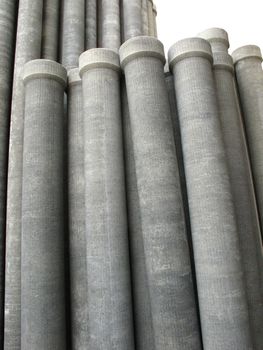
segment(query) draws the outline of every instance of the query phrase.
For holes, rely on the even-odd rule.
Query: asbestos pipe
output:
[[[128,240],[125,184],[121,116],[120,85],[120,70],[118,54],[114,50],[104,49],[94,49],[87,51],[80,56],[80,74],[82,78],[84,127],[85,181],[86,234],[88,295],[88,330],[89,334],[88,343],[88,349],[112,349],[134,350],[134,340],[130,272]]]
[[[80,54],[85,50],[85,0],[63,0],[62,15],[62,22],[61,45],[61,62],[68,70],[74,68],[78,67],[78,62]]]
[[[145,35],[147,36],[149,31],[148,16],[148,0],[141,0],[141,4],[142,12],[141,17],[142,15],[142,29],[143,35]]]
[[[262,151],[263,143],[261,131],[261,126],[263,122],[263,90],[262,92],[263,84],[262,55],[259,47],[250,45],[239,48],[231,54],[233,56],[240,100],[242,108],[243,116],[247,139],[254,183],[261,228],[261,232],[263,225],[263,155]]]
[[[153,342],[156,349],[201,349],[200,338],[190,262],[189,251],[185,229],[182,200],[180,191],[179,178],[170,110],[169,100],[163,71],[165,59],[162,44],[155,38],[143,36],[130,39],[122,45],[120,52],[121,64],[125,74],[130,114],[131,134],[134,147],[134,152],[141,220],[141,241],[143,242],[146,279],[148,284],[151,310],[151,318],[145,321],[153,323]],[[138,311],[144,314],[144,307]]]
[[[22,244],[21,267],[21,350],[36,349],[57,350],[66,350],[66,340],[64,254],[64,225],[63,148],[64,91],[67,81],[67,70],[59,64],[49,60],[34,60],[27,63],[24,68],[23,79],[25,86],[25,108],[23,168],[22,211]]]
[[[24,118],[24,88],[21,74],[25,63],[33,59],[40,58],[41,54],[42,18],[43,0],[19,0],[19,6],[14,71],[11,115],[10,136],[9,155],[8,174],[7,207],[6,248],[5,300],[5,316],[4,349],[21,350],[21,247],[21,211],[22,189],[23,132]]]
[[[68,209],[69,215],[70,269],[71,321],[72,345],[72,350],[88,349],[88,336],[87,319],[88,315],[87,282],[86,254],[85,215],[85,190],[84,167],[84,122],[82,108],[83,103],[82,94],[82,85],[79,73],[79,69],[77,68],[69,71],[68,78]]]
[[[230,182],[216,98],[216,91],[212,67],[212,51],[209,43],[202,38],[190,38],[178,42],[169,50],[169,63],[174,75],[174,79],[178,112],[180,122],[190,214],[199,303],[204,348],[208,350],[220,350],[225,347],[231,349],[238,348],[243,350],[252,348],[248,311],[238,234]]]
[[[94,48],[98,47],[97,46],[97,0],[86,0],[86,46],[85,44],[86,50]]]
[[[210,28],[198,34],[198,37],[202,38],[206,40],[210,43],[212,51],[213,52],[223,52],[228,53],[229,45],[230,47],[229,42],[228,34],[224,29],[220,28]]]
[[[61,0],[44,0],[43,17],[43,21],[42,44],[42,52],[41,57],[44,59],[49,59],[54,61],[58,60],[59,36],[60,12],[60,6]]]
[[[154,37],[155,35],[155,30],[154,19],[153,4],[153,0],[147,0],[147,4],[148,18],[148,35]]]
[[[0,186],[0,349],[3,345],[4,303],[4,295],[5,245],[6,217],[6,202],[8,155],[9,131],[11,101],[12,87],[13,69],[15,46],[15,41],[14,43],[17,18],[18,1],[13,1],[5,0],[0,2],[0,97],[1,95],[0,104]]]

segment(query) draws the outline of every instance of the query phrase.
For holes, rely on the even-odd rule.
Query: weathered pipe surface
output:
[[[99,12],[99,21],[98,25],[99,29],[99,38],[98,47],[103,48],[107,48],[115,50],[117,53],[121,44],[121,36],[120,13],[120,7],[119,0],[98,0]]]
[[[21,249],[21,209],[22,187],[22,170],[23,148],[24,103],[24,88],[21,74],[25,63],[36,58],[40,58],[41,52],[42,18],[43,0],[19,0],[19,8],[15,60],[13,84],[13,89],[11,113],[10,140],[9,149],[8,179],[7,200],[7,216],[6,239],[6,264],[5,287],[5,316],[4,349],[21,350]]]
[[[148,0],[141,0],[142,5],[141,3],[142,12],[141,17],[142,15],[142,27],[143,35],[148,35],[149,31],[148,18]]]
[[[134,350],[134,342],[132,308],[127,224],[127,218],[125,184],[121,118],[120,83],[120,70],[118,53],[108,49],[93,49],[86,52],[80,56],[80,73],[82,78],[84,109],[84,130],[85,176],[87,263],[88,297],[88,348],[104,350]]]
[[[128,0],[123,0],[123,21],[124,41],[125,41],[133,37],[143,35],[142,20],[142,0],[136,0],[132,1]]]
[[[253,185],[242,119],[236,97],[234,75],[234,69],[232,57],[224,52],[214,52],[214,74],[219,105],[220,118],[225,146],[230,176],[231,185],[233,192],[240,243],[243,261],[243,266],[247,292],[250,319],[253,338],[254,348],[260,350],[263,346],[263,300],[262,267],[263,259],[259,225]]]
[[[9,131],[10,115],[11,103],[14,51],[15,53],[15,36],[17,16],[18,1],[4,0],[0,2],[0,97],[1,95],[0,104],[0,349],[2,349],[3,343],[4,306],[4,273],[5,247],[6,215],[6,202],[7,180],[7,171]]]
[[[131,134],[134,147],[135,166],[137,179],[139,205],[141,217],[141,232],[144,250],[144,255],[151,307],[151,318],[146,322],[153,322],[153,350],[170,349],[201,349],[196,307],[195,303],[189,255],[189,251],[186,234],[175,147],[169,102],[163,67],[165,61],[162,44],[155,38],[143,36],[128,40],[120,49],[121,63],[125,73],[130,114]],[[144,307],[140,312],[144,314]]]
[[[154,19],[153,4],[153,0],[147,0],[147,4],[148,18],[148,35],[154,37],[155,35],[155,26],[154,22],[155,18]]]
[[[85,50],[85,0],[63,0],[62,15],[62,21],[61,44],[61,62],[68,70],[74,68],[78,67],[78,62],[80,54]]]
[[[59,64],[49,60],[33,60],[25,65],[23,76],[25,87],[25,109],[23,163],[22,216],[21,275],[21,350],[36,349],[55,350],[66,350],[64,258],[64,225],[63,170],[63,124],[64,112],[63,108],[64,92],[67,80],[67,71]]]
[[[86,44],[86,50],[94,48],[98,47],[97,46],[97,0],[86,0],[86,40],[85,38]]]
[[[79,73],[79,68],[69,71],[68,78],[68,208],[69,216],[70,270],[71,319],[72,341],[72,350],[84,350],[88,348],[88,340],[87,319],[88,315],[87,284],[86,252],[85,219],[85,190],[84,167],[84,122],[82,110],[82,85]]]
[[[212,51],[209,43],[202,38],[190,38],[178,42],[169,50],[169,62],[174,74],[174,79],[178,112],[180,122],[191,224],[198,292],[204,348],[208,350],[235,349],[252,349],[249,323],[247,302],[243,277],[242,265],[236,221],[230,182],[217,104],[216,91],[212,68]]]
[[[261,227],[261,231],[263,227],[263,151],[263,141],[261,129],[263,125],[263,82],[262,59],[262,55],[259,47],[250,45],[239,48],[232,54],[234,61],[239,93],[242,109],[248,145],[254,183]]]
[[[229,41],[228,34],[224,29],[220,28],[209,28],[198,34],[198,37],[202,38],[206,40],[210,43],[212,51],[213,52],[223,52],[227,53],[229,48]]]
[[[134,147],[131,132],[130,117],[125,80],[123,75],[122,86],[122,112],[124,140],[126,179],[127,204],[128,210],[128,224],[130,251],[132,274],[132,284],[134,317],[135,335],[135,349],[140,350],[146,349],[155,350],[154,341],[154,333],[151,315],[151,306],[148,281],[147,280],[147,276],[143,241],[141,215],[136,172],[134,154]]]
[[[43,15],[43,19],[42,42],[42,52],[41,57],[44,59],[48,59],[56,61],[58,60],[59,36],[60,22],[60,18],[61,0],[44,0]]]

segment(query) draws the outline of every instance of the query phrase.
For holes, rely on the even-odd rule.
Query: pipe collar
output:
[[[261,50],[258,46],[254,45],[245,45],[247,46],[243,46],[235,50],[232,54],[233,60],[234,60],[234,64],[236,64],[241,60],[249,58],[258,58],[262,63],[262,55]]]
[[[62,84],[64,88],[66,87],[67,83],[67,70],[60,64],[54,61],[45,59],[35,59],[37,60],[32,60],[28,62],[24,65],[23,76],[23,81],[25,85],[29,80],[40,78],[46,78],[53,79],[57,81]]]
[[[225,45],[226,47],[226,51],[229,47],[229,39],[228,34],[224,29],[220,28],[210,28],[198,34],[198,37],[202,38],[206,40],[210,43],[212,44],[215,43],[221,43]]]
[[[120,70],[119,55],[113,50],[105,48],[95,48],[86,51],[80,55],[79,60],[79,72],[81,78],[86,71],[99,68],[104,69],[106,68],[120,72]]]
[[[234,66],[232,56],[225,52],[215,52],[214,51],[213,56],[214,62],[213,60],[213,65],[215,69],[224,69],[228,70],[233,73],[234,73]]]
[[[153,37],[147,36],[138,36],[128,40],[121,46],[119,51],[120,55],[121,67],[124,69],[127,64],[131,61],[137,58],[144,57],[154,57],[160,60],[164,66],[166,59],[165,61],[164,49],[163,44],[157,39]]]
[[[74,69],[69,70],[68,75],[68,85],[76,85],[81,83],[81,79],[79,74],[79,70],[78,68],[74,68]]]
[[[170,49],[168,53],[168,59],[170,68],[172,69],[175,64],[184,59],[192,57],[202,57],[207,59],[212,63],[213,63],[213,59],[211,47],[209,43],[209,42],[204,39],[196,37],[194,38],[189,38],[181,40],[174,44]]]

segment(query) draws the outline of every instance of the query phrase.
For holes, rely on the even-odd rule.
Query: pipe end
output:
[[[245,45],[247,46],[243,46],[235,50],[232,54],[233,60],[234,60],[234,64],[236,64],[241,60],[249,58],[258,58],[262,63],[262,55],[261,50],[258,46],[254,45]]]

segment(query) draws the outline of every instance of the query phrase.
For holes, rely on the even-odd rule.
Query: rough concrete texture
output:
[[[61,62],[68,70],[74,68],[78,67],[78,62],[80,54],[85,50],[85,0],[63,0],[62,15],[62,21],[61,44]]]
[[[9,128],[12,86],[13,68],[13,63],[15,48],[14,42],[17,18],[17,13],[18,1],[4,0],[0,2],[0,97],[1,95],[0,102],[0,349],[2,349],[3,343],[4,304],[4,273],[5,247],[6,215],[6,203],[8,155]]]
[[[136,0],[132,1],[128,0],[123,0],[122,4],[123,6],[123,18],[122,18],[124,37],[124,41],[125,41],[133,37],[138,36],[143,34],[142,21],[142,0]]]
[[[202,38],[206,40],[210,43],[212,51],[213,52],[223,52],[227,53],[228,51],[229,45],[229,41],[228,34],[224,29],[220,28],[210,28],[198,34],[198,37]]]
[[[86,0],[86,46],[86,50],[90,49],[98,47],[97,46],[97,0]]]
[[[148,35],[154,37],[155,35],[155,22],[154,24],[155,18],[153,9],[154,3],[153,5],[153,0],[147,0],[147,4],[148,18]]]
[[[103,48],[108,48],[113,50],[118,51],[121,44],[121,37],[120,14],[120,7],[119,0],[98,0],[99,18],[98,29],[99,27],[99,38],[98,47]]]
[[[148,16],[148,0],[141,0],[142,16],[142,25],[143,35],[148,35],[149,31]]]
[[[253,176],[260,221],[262,231],[263,223],[263,154],[262,149],[263,145],[262,132],[261,132],[263,125],[263,82],[262,59],[260,48],[252,45],[248,45],[240,48],[233,52],[232,54],[234,61],[240,99],[243,115],[248,145]]]
[[[69,224],[69,238],[70,246],[69,250],[70,264],[71,325],[72,343],[72,350],[86,350],[88,345],[87,315],[88,317],[87,282],[86,253],[85,218],[85,190],[84,167],[84,122],[82,110],[82,84],[79,75],[79,68],[69,71],[68,84],[68,202]]]
[[[214,52],[214,72],[219,106],[220,118],[225,146],[236,213],[238,231],[240,236],[240,243],[243,261],[243,266],[245,278],[251,326],[253,337],[254,349],[262,350],[263,344],[263,294],[262,273],[263,261],[260,231],[251,172],[242,119],[235,92],[234,69],[232,57],[224,52]]]
[[[146,266],[143,241],[141,216],[139,198],[136,172],[134,154],[134,147],[132,139],[129,110],[125,80],[123,75],[122,86],[122,111],[124,139],[126,178],[127,205],[128,209],[128,224],[130,251],[132,274],[132,285],[135,334],[135,348],[139,350],[146,349],[153,350],[155,349],[154,340],[154,332],[151,315],[151,305],[149,289],[147,278]]]
[[[87,253],[88,309],[88,348],[104,350],[134,350],[134,342],[130,274],[127,224],[126,201],[122,136],[120,90],[120,70],[118,53],[108,49],[94,49],[86,52],[80,56],[80,73],[82,78],[84,109],[84,135],[85,143],[84,147],[85,159],[86,231]]]
[[[32,2],[31,0],[19,0],[19,8],[14,72],[10,135],[9,154],[8,177],[7,206],[6,250],[5,302],[5,316],[4,349],[20,350],[21,326],[20,314],[21,306],[21,209],[22,187],[22,157],[23,153],[24,97],[24,92],[23,83],[21,75],[24,64],[31,59],[40,58],[41,50],[42,16],[43,0],[37,0]]]
[[[58,48],[59,40],[60,18],[60,8],[61,0],[44,0],[43,17],[42,43],[42,52],[41,57],[44,59],[48,59],[56,61],[58,60]]]
[[[153,332],[153,350],[170,349],[201,349],[196,308],[193,288],[188,245],[186,235],[181,194],[169,102],[163,68],[165,60],[162,45],[157,39],[144,36],[128,40],[120,49],[121,64],[125,72],[129,107],[132,140],[134,147],[135,168],[137,180],[139,205],[141,218],[141,238],[144,250],[144,256],[151,308],[151,317],[144,322],[152,322]],[[137,312],[144,313],[144,307]]]
[[[22,217],[21,274],[21,350],[35,349],[44,350],[65,350],[66,346],[64,259],[64,226],[63,171],[63,107],[64,91],[67,80],[66,69],[57,63],[49,60],[33,60],[25,65],[23,76],[25,87],[25,111],[23,161]]]
[[[198,292],[204,348],[208,350],[237,349],[252,349],[249,325],[247,302],[244,285],[241,256],[232,195],[218,111],[215,86],[212,68],[212,51],[208,42],[200,38],[190,38],[178,42],[169,50],[169,62],[174,74],[174,79],[178,112],[180,122],[191,223]]]

